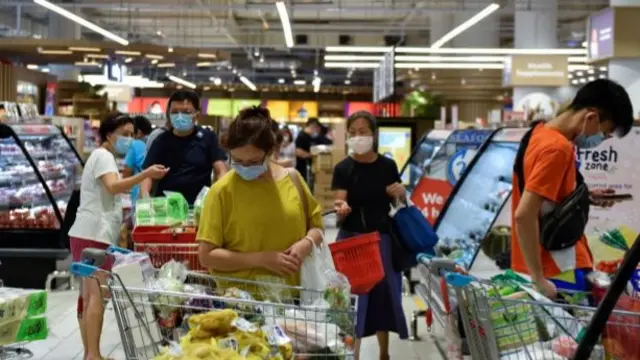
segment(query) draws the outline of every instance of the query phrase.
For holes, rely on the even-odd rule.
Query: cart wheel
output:
[[[0,350],[0,359],[5,360],[30,359],[33,357],[33,353],[29,350],[25,348],[19,347],[2,347]]]

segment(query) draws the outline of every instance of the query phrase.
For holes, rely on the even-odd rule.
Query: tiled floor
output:
[[[77,360],[82,359],[82,346],[75,313],[76,309],[76,293],[68,291],[50,293],[47,313],[50,329],[50,334],[47,340],[32,343],[26,346],[33,351],[35,360]],[[414,342],[410,341],[403,341],[392,335],[391,346],[391,358],[406,360],[442,360],[431,334],[442,333],[438,330],[428,334],[423,317],[418,323],[418,334],[422,336],[423,340]],[[120,337],[113,311],[108,310],[106,314],[102,339],[103,354],[117,360],[126,360],[120,344]],[[378,359],[378,352],[376,339],[374,337],[363,340],[361,360],[373,360]],[[408,322],[413,311],[419,306],[423,306],[420,301],[416,301],[411,297],[404,297],[405,312]],[[327,240],[335,240],[336,230],[329,230],[326,235]]]

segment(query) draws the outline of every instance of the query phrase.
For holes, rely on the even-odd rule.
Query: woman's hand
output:
[[[351,213],[351,209],[347,202],[343,200],[335,200],[334,205],[337,214],[340,218],[344,218],[347,216]]]
[[[157,180],[162,178],[166,175],[170,168],[166,168],[162,165],[160,165],[156,164],[151,166],[144,170],[145,176],[152,179]]]
[[[406,196],[406,192],[405,188],[401,183],[397,182],[386,187],[386,191],[389,196],[393,198],[403,198]]]
[[[300,265],[300,261],[294,256],[286,253],[278,252],[265,252],[261,254],[261,267],[274,273],[280,276],[287,276],[295,273],[299,271]]]
[[[293,244],[290,248],[285,251],[285,254],[295,257],[301,264],[311,252],[313,248],[313,243],[307,238],[303,238],[305,239],[300,240]]]

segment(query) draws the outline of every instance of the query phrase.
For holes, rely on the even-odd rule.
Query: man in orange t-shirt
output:
[[[521,195],[518,185],[517,174],[513,175],[512,210],[512,268],[516,271],[529,274],[539,290],[549,298],[556,298],[556,277],[571,271],[576,278],[581,274],[591,271],[593,267],[592,257],[584,234],[573,247],[558,251],[547,251],[540,245],[539,232],[539,214],[552,210],[555,204],[560,203],[572,193],[576,186],[577,169],[574,146],[583,149],[596,147],[614,135],[620,137],[627,135],[633,124],[633,111],[630,99],[623,87],[610,80],[596,80],[587,84],[579,90],[568,109],[549,122],[537,125],[533,131],[523,159],[524,190]],[[592,198],[592,204],[602,206],[611,206],[610,202],[595,202]],[[610,193],[612,190],[595,190],[590,193],[603,192]]]

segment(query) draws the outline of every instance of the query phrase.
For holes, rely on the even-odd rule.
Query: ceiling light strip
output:
[[[52,50],[38,49],[38,53],[45,55],[69,55],[73,53],[71,50]]]
[[[480,55],[460,56],[441,56],[407,55],[396,55],[394,60],[401,62],[484,62],[504,62],[509,56],[484,56]],[[382,60],[383,56],[362,55],[325,55],[324,60],[329,62],[336,61],[340,62],[345,61],[378,61]],[[574,56],[568,56],[568,63],[587,63],[587,57]]]
[[[84,52],[101,52],[101,49],[99,48],[85,47],[70,47],[67,49],[71,51]]]
[[[239,77],[240,81],[253,91],[257,91],[257,88],[254,83],[244,76],[240,75]]]
[[[500,63],[396,63],[394,68],[401,69],[493,69],[500,70],[504,69],[504,65]],[[356,62],[325,62],[325,68],[374,69],[379,67],[379,63],[369,62],[364,62],[360,63]],[[592,68],[588,65],[584,64],[568,64],[568,71],[584,71]]]
[[[176,76],[172,75],[167,75],[168,78],[172,81],[176,83],[187,87],[192,89],[196,89],[196,85],[195,84],[191,82]]]
[[[115,53],[120,55],[133,56],[140,56],[141,54],[141,52],[137,51],[119,50],[116,50]]]
[[[54,4],[46,0],[33,0],[33,2],[41,6],[83,26],[107,38],[124,46],[128,46],[129,41],[77,15],[66,10],[61,7]]]
[[[287,11],[285,3],[282,1],[276,1],[276,8],[280,18],[282,24],[285,40],[286,46],[291,49],[294,45],[293,37],[290,20]]]
[[[216,59],[217,57],[217,55],[212,53],[198,53],[197,57],[204,59]]]
[[[439,48],[435,49],[426,47],[397,47],[393,49],[396,54],[447,54],[470,55],[550,55],[587,56],[587,50],[583,48],[578,49],[574,48],[565,48],[543,49],[532,48],[528,49],[498,48]],[[328,46],[324,50],[329,53],[385,53],[391,51],[392,47],[372,47],[350,46]]]
[[[500,8],[499,4],[492,3],[481,11],[458,26],[443,36],[432,44],[431,47],[433,49],[441,48],[444,44],[448,42],[463,32],[467,30]]]

